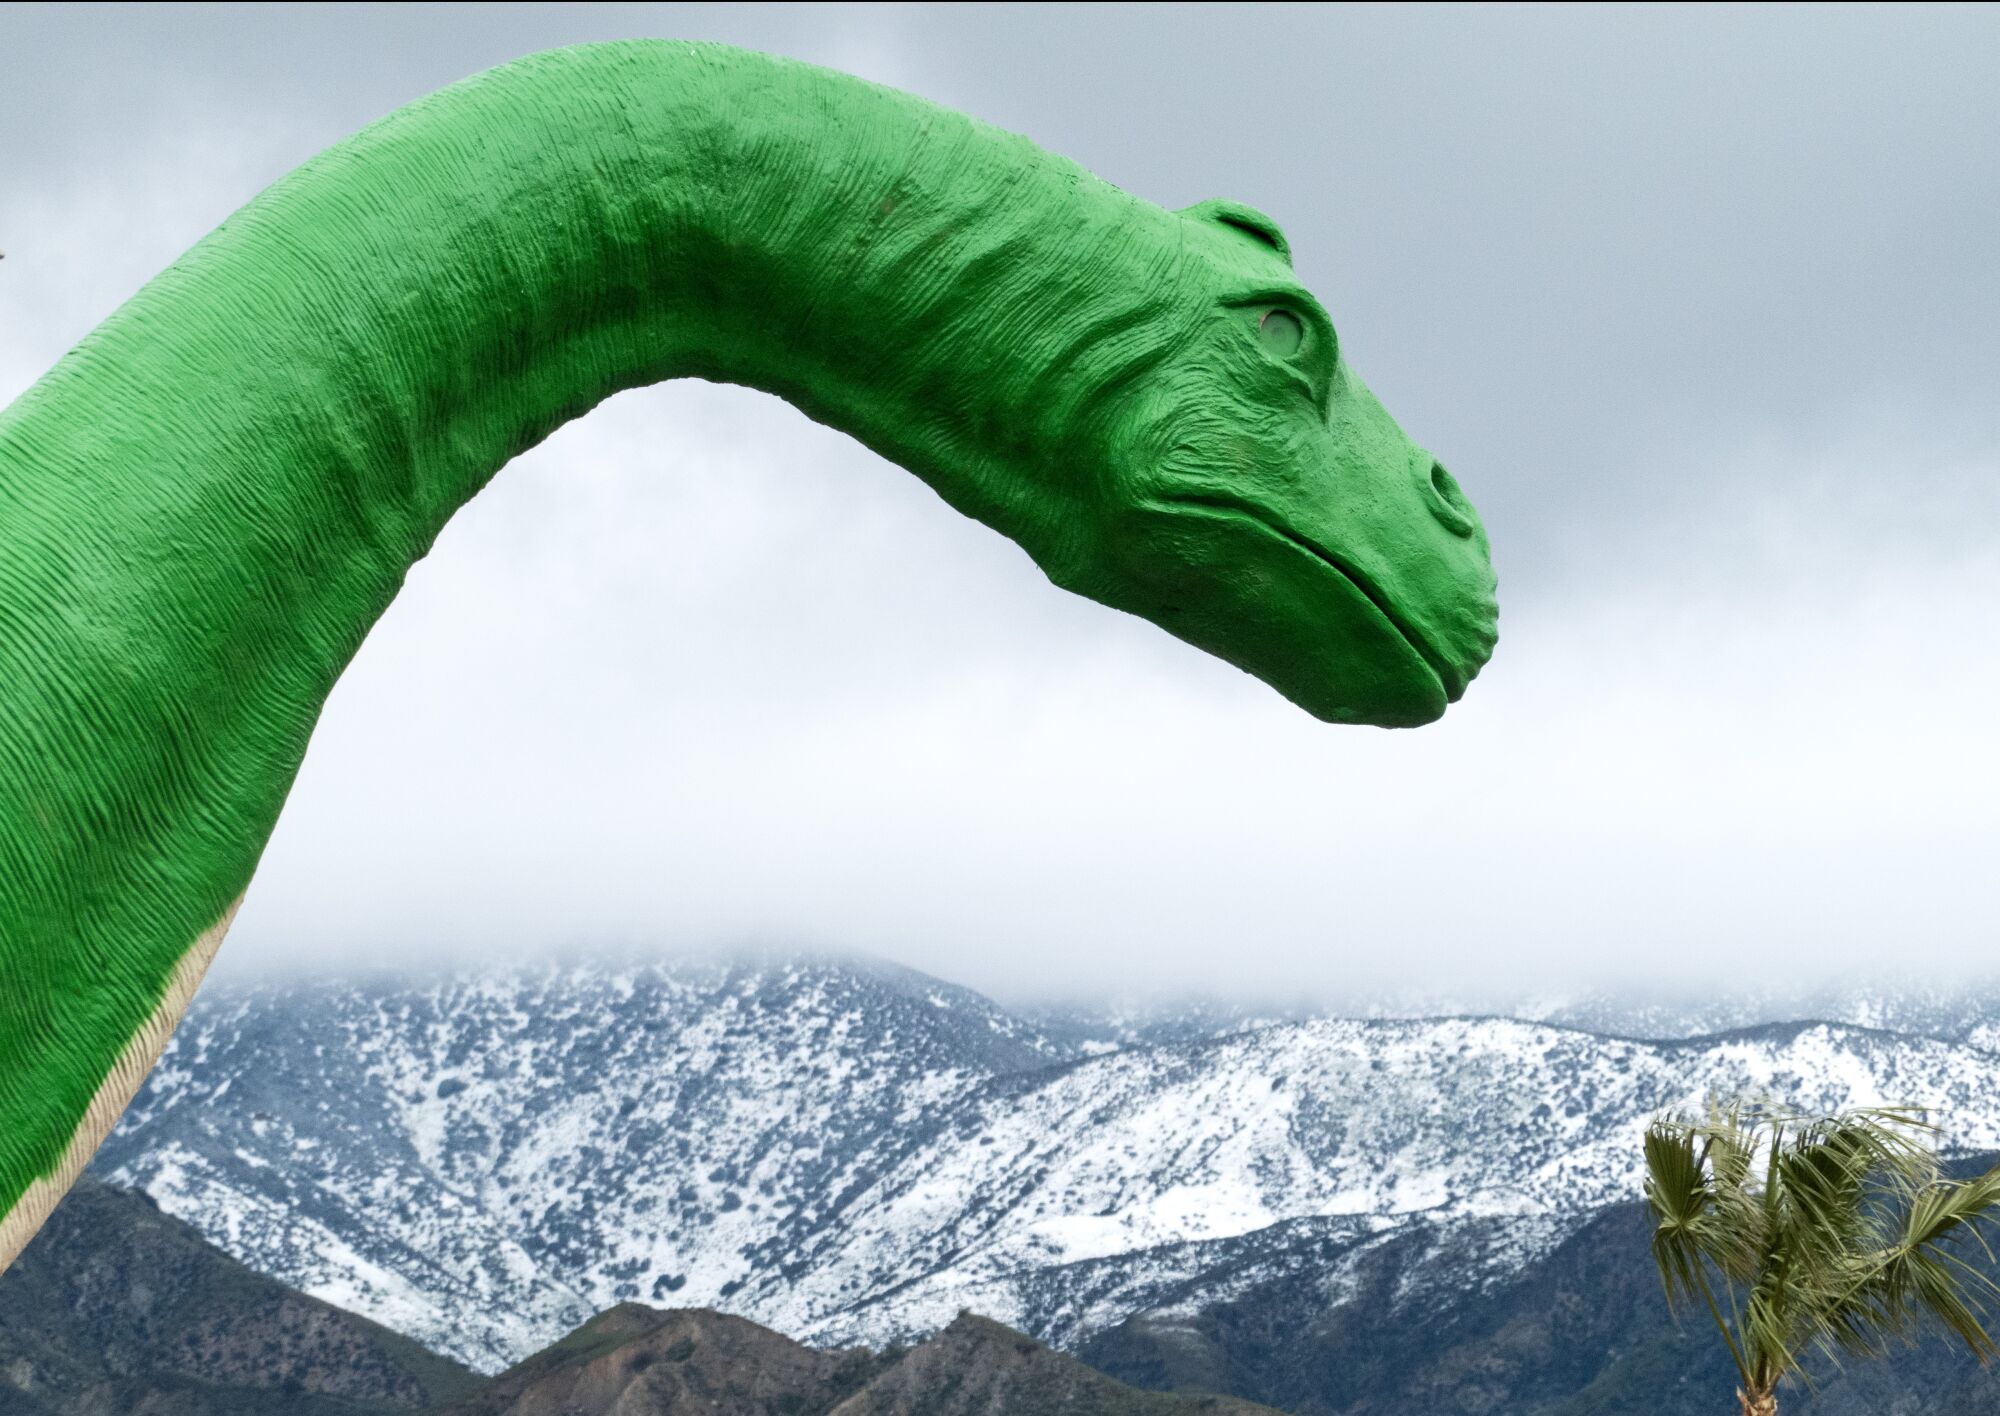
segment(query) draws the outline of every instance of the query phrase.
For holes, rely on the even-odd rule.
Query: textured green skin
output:
[[[1057,584],[1147,619],[1255,674],[1328,721],[1415,725],[1437,717],[1491,653],[1495,584],[1478,521],[1339,358],[1334,333],[1267,219],[1222,202],[1170,214],[1027,142],[921,100],[812,67],[713,46],[637,41],[542,54],[468,80],[398,112],[280,180],[139,293],[0,416],[0,1216],[53,1167],[113,1060],[160,1002],[170,969],[246,888],[333,683],[450,515],[511,458],[618,390],[688,375],[768,389],[918,474],[950,504],[1019,542]],[[1305,322],[1304,346],[1283,358],[1259,332],[1278,306]]]

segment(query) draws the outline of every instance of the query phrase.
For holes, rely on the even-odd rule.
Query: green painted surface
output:
[[[1173,214],[1126,194],[1024,140],[912,97],[820,69],[713,46],[639,41],[536,55],[423,99],[306,164],[249,204],[130,301],[0,416],[0,1216],[54,1164],[113,1060],[159,1001],[172,965],[246,888],[333,683],[449,516],[510,459],[616,391],[678,376],[733,381],[776,393],[918,474],[951,505],[1019,542],[1057,584],[1147,619],[1262,678],[1331,722],[1421,725],[1461,692],[1494,643],[1493,579],[1479,522],[1444,472],[1402,434],[1341,357],[1333,325],[1292,276],[1284,237],[1258,213],[1221,201]]]

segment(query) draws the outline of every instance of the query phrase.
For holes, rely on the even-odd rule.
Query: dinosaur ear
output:
[[[1275,222],[1269,217],[1253,208],[1241,203],[1224,199],[1210,199],[1182,209],[1180,214],[1192,219],[1212,221],[1240,231],[1274,250],[1289,266],[1291,258],[1291,249],[1288,241]]]

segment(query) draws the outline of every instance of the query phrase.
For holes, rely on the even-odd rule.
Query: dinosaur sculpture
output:
[[[954,507],[1017,541],[1057,585],[1142,617],[1259,677],[1325,721],[1409,726],[1438,718],[1491,654],[1496,614],[1486,536],[1445,471],[1406,438],[1344,361],[1329,317],[1292,275],[1286,238],[1259,212],[1222,200],[1171,213],[1124,193],[1020,137],[843,74],[717,46],[634,41],[538,54],[430,95],[310,161],[251,202],[135,296],[0,415],[0,1270],[12,1260],[78,1174],[158,1058],[241,900],[334,682],[449,516],[509,460],[618,390],[681,376],[736,382],[773,392],[916,473]]]

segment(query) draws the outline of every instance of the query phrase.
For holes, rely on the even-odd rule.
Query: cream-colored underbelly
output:
[[[53,1172],[33,1182],[15,1205],[0,1218],[0,1272],[4,1272],[54,1210],[116,1124],[158,1060],[218,950],[241,902],[240,897],[214,926],[199,936],[175,965],[160,1005],[133,1035],[96,1091]]]

